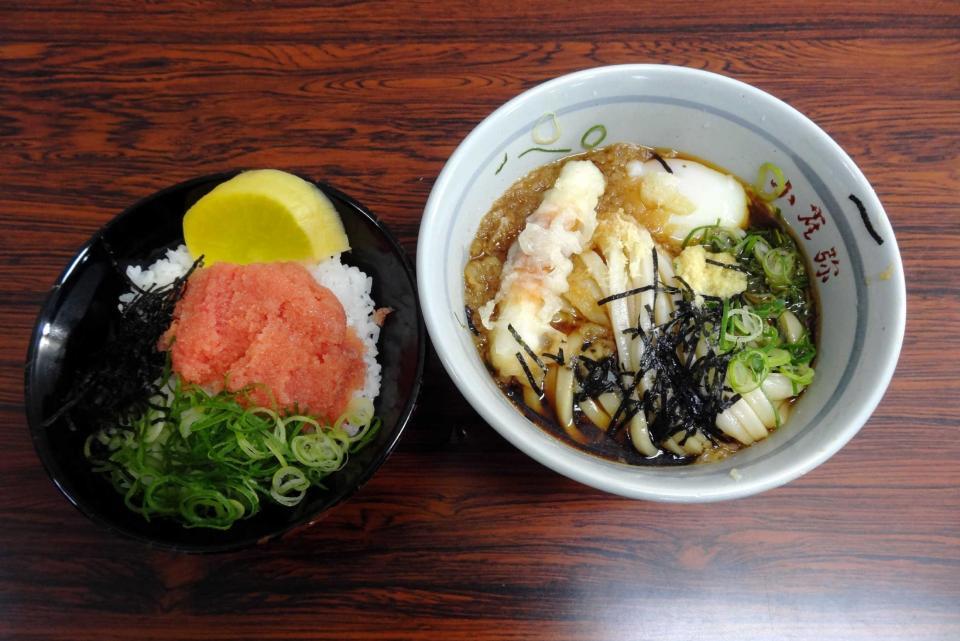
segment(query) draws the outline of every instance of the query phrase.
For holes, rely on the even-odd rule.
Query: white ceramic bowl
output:
[[[905,325],[905,288],[901,261],[892,229],[872,188],[849,156],[822,130],[795,109],[764,92],[727,77],[688,68],[653,65],[626,65],[590,69],[551,80],[512,99],[479,124],[450,157],[432,190],[420,228],[417,267],[420,298],[430,337],[448,373],[472,406],[510,442],[541,463],[575,480],[613,493],[635,498],[684,502],[713,501],[746,496],[789,482],[825,461],[855,435],[878,404],[895,369]],[[569,147],[578,153],[582,134],[595,124],[604,124],[609,134],[603,143],[628,142],[674,149],[704,158],[752,183],[760,165],[768,160],[781,167],[792,185],[793,205],[785,197],[777,201],[787,222],[795,229],[815,273],[815,287],[821,303],[821,327],[815,381],[796,404],[789,421],[766,439],[718,463],[668,468],[630,466],[591,456],[555,438],[526,419],[499,390],[479,357],[464,323],[463,271],[477,226],[494,200],[527,171],[558,156],[536,153],[517,155],[534,144],[530,132],[541,115],[556,112],[563,137],[550,147]],[[822,209],[825,223],[810,233],[798,217],[812,215],[811,205]],[[850,195],[864,204],[865,220]],[[497,174],[505,153],[509,159]]]

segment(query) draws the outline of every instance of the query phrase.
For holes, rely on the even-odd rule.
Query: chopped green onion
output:
[[[176,377],[161,381],[162,402],[125,422],[98,431],[86,439],[83,451],[96,473],[106,476],[121,495],[129,508],[146,518],[171,517],[188,527],[226,529],[239,519],[246,519],[259,512],[262,496],[287,507],[301,503],[309,488],[345,465],[349,455],[372,441],[381,426],[369,401],[352,400],[343,416],[330,425],[316,417],[300,414],[286,416],[266,407],[244,408],[246,392],[210,394],[196,386],[182,385]]]
[[[719,220],[715,224],[696,227],[689,232],[682,243],[684,248],[690,245],[701,245],[708,246],[714,253],[729,252],[735,249],[741,241],[742,230],[720,226]]]
[[[771,369],[778,368],[792,362],[792,356],[790,352],[786,350],[777,348],[773,348],[766,350],[767,366]]]
[[[508,158],[507,153],[505,153],[502,161],[495,171],[495,175],[498,175],[501,171],[507,162]]]
[[[304,497],[310,485],[305,473],[297,467],[291,466],[286,466],[277,470],[273,475],[270,495],[277,503],[290,507],[297,505]]]
[[[766,356],[762,351],[755,349],[747,349],[738,353],[733,357],[728,365],[726,377],[727,383],[735,392],[743,394],[757,389],[770,372]]]
[[[722,302],[721,316],[719,326],[717,329],[717,341],[720,352],[727,353],[735,347],[737,343],[733,343],[726,338],[726,333],[725,329],[727,325],[730,311],[729,299],[724,298]]]
[[[752,311],[763,319],[777,318],[785,311],[785,304],[783,300],[779,299],[772,299],[770,300],[765,300],[753,305]]]
[[[716,223],[711,225],[698,226],[690,230],[682,242],[682,247],[686,248],[689,245],[698,245],[703,244],[702,242],[707,229],[719,226],[719,218]],[[695,234],[700,233],[699,240],[694,241]]]
[[[781,335],[776,326],[766,323],[764,323],[763,331],[759,337],[752,342],[757,347],[766,349],[780,346],[783,342]]]
[[[795,393],[799,393],[800,389],[811,384],[814,377],[814,370],[807,365],[797,365],[793,366],[783,367],[779,369],[779,373],[784,375],[792,381],[794,385],[794,389]]]
[[[228,497],[221,492],[196,486],[187,486],[186,491],[179,504],[179,515],[185,520],[188,527],[203,527],[219,529],[228,529],[235,521],[244,517],[245,511],[243,504],[236,500]],[[177,496],[179,492],[169,492],[169,496]],[[155,497],[151,496],[150,501]]]
[[[378,433],[381,425],[381,421],[379,417],[374,417],[370,422],[365,424],[358,432],[351,437],[352,441],[349,446],[348,453],[353,454],[360,450],[373,440]]]
[[[786,248],[780,247],[781,248],[771,249],[764,254],[760,262],[769,283],[771,287],[783,286],[789,284],[794,274],[796,262],[796,253]]]
[[[559,122],[554,112],[549,112],[542,115],[535,123],[532,130],[532,138],[535,143],[539,145],[549,145],[554,143],[559,140],[562,134]],[[552,134],[548,136],[541,135],[540,128],[549,122],[552,123]]]
[[[724,328],[724,340],[741,346],[753,341],[761,336],[765,325],[759,316],[746,308],[735,308],[728,311]]]
[[[551,149],[539,147],[531,147],[518,154],[518,158],[522,157],[527,154],[535,151],[547,153],[568,153],[572,151],[570,148],[563,148]]]
[[[805,335],[796,343],[783,345],[783,348],[790,352],[793,357],[792,363],[797,364],[807,365],[812,361],[816,354],[816,349],[809,340],[809,335]]]
[[[770,251],[770,247],[766,241],[766,240],[761,237],[757,237],[751,246],[751,252],[756,260],[762,263],[764,256]]]
[[[580,142],[582,147],[589,150],[595,148],[604,141],[607,135],[607,131],[604,125],[600,124],[597,124],[588,129],[583,135]],[[599,135],[593,140],[587,140],[595,131]]]
[[[736,248],[736,253],[741,256],[753,255],[759,260],[768,248],[765,242],[764,237],[761,233],[752,232],[745,235]],[[763,246],[763,250],[759,254],[755,252],[755,248],[758,243]]]
[[[754,186],[755,191],[760,198],[768,202],[772,201],[782,196],[786,189],[786,180],[782,170],[774,164],[768,162],[761,165],[758,172],[757,180]],[[768,192],[768,174],[773,174],[773,190]]]

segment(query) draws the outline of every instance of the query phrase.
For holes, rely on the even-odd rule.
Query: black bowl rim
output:
[[[221,544],[205,545],[167,543],[126,530],[88,508],[84,500],[70,493],[61,483],[52,460],[46,448],[46,438],[41,434],[42,426],[34,425],[28,406],[31,395],[33,373],[43,325],[52,311],[51,306],[59,289],[103,234],[116,224],[149,202],[169,192],[188,189],[195,185],[215,181],[222,182],[239,174],[246,169],[234,169],[192,178],[161,189],[141,198],[105,223],[77,250],[48,292],[38,314],[29,342],[24,373],[24,397],[27,425],[34,448],[48,476],[60,492],[78,511],[102,528],[129,540],[135,540],[153,548],[189,553],[219,553],[233,551],[273,541],[298,528],[311,524],[354,495],[363,487],[390,456],[409,422],[415,409],[422,386],[426,355],[426,335],[425,324],[419,306],[415,272],[408,255],[394,235],[378,217],[358,201],[332,186],[296,172],[291,172],[318,187],[325,193],[343,201],[367,219],[389,243],[394,253],[400,260],[414,294],[418,344],[416,371],[412,391],[405,403],[392,438],[383,450],[363,472],[355,486],[338,494],[318,511],[309,513],[267,535],[245,538]]]

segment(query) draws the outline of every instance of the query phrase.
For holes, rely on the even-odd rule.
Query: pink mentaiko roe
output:
[[[363,385],[365,372],[363,344],[346,322],[344,308],[331,291],[317,283],[303,265],[288,262],[242,265],[218,263],[198,271],[188,281],[186,292],[176,306],[173,323],[161,340],[161,348],[170,348],[173,370],[186,382],[198,384],[216,392],[225,388],[234,392],[252,384],[251,402],[264,406],[298,410],[334,420],[343,413],[353,393]]]

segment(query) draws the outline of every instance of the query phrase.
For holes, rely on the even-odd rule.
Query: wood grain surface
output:
[[[799,1],[676,3],[611,0],[595,3],[436,0],[432,2],[50,2],[0,2],[0,465],[0,639],[129,641],[133,639],[636,640],[960,640],[960,408],[957,363],[960,347],[960,2]],[[422,209],[434,179],[458,142],[489,112],[527,87],[571,70],[626,62],[669,62],[724,73],[770,92],[809,115],[847,150],[872,182],[894,226],[906,269],[909,319],[900,367],[883,401],[861,433],[828,463],[783,488],[723,505],[664,505],[614,498],[563,478],[515,451],[472,411],[431,355],[420,407],[393,457],[360,493],[317,525],[271,545],[239,553],[204,557],[159,552],[116,538],[87,521],[55,490],[33,451],[23,415],[23,366],[29,332],[44,295],[70,256],[100,225],[144,194],[192,176],[235,167],[280,166],[323,179],[357,197],[388,222],[413,255]]]

